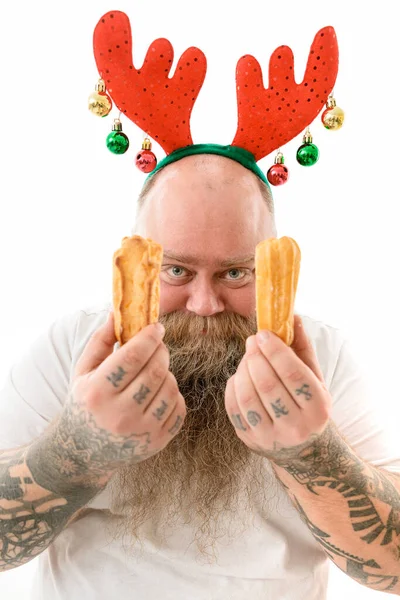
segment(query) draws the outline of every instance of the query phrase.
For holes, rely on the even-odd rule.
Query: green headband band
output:
[[[216,144],[197,144],[187,146],[174,151],[165,157],[148,176],[146,180],[152,177],[158,171],[164,167],[185,157],[198,154],[215,154],[227,157],[239,163],[257,175],[268,187],[271,190],[269,183],[265,175],[257,164],[254,155],[250,152],[240,147],[228,145],[224,146]]]

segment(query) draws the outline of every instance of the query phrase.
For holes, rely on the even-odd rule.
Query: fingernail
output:
[[[161,323],[157,322],[155,326],[158,332],[159,331],[163,336],[165,333],[165,328]]]
[[[266,342],[270,337],[270,333],[268,331],[262,330],[264,331],[259,331],[256,335],[257,340],[259,344],[262,344]]]
[[[246,350],[248,354],[252,354],[253,353],[258,352],[258,346],[254,337],[253,335],[246,340]]]

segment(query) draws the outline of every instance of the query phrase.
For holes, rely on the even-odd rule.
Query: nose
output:
[[[204,280],[196,279],[190,283],[190,291],[186,306],[187,310],[200,316],[205,316],[203,317],[211,316],[219,312],[223,312],[225,308],[223,300],[214,288],[212,283],[203,279]]]

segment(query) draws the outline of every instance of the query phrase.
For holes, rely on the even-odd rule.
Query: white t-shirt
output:
[[[325,554],[297,513],[286,494],[279,486],[278,497],[267,520],[254,499],[254,522],[246,531],[229,543],[223,538],[217,542],[218,562],[211,565],[199,561],[195,543],[191,544],[193,531],[188,524],[176,527],[167,545],[156,538],[150,524],[144,532],[145,541],[140,558],[127,554],[119,541],[110,541],[105,531],[111,517],[108,511],[110,497],[107,488],[88,505],[95,510],[68,526],[37,559],[38,566],[31,600],[107,600],[114,598],[141,600],[299,600],[323,600],[326,596],[329,563]],[[54,322],[46,334],[39,338],[11,370],[0,394],[0,448],[5,449],[27,444],[40,435],[61,410],[67,396],[75,365],[92,333],[105,322],[110,304],[101,308],[78,311]],[[327,385],[333,398],[333,421],[360,458],[391,471],[400,473],[400,451],[388,437],[378,419],[378,407],[369,401],[361,371],[354,363],[346,342],[338,330],[303,316],[305,329],[313,344]]]

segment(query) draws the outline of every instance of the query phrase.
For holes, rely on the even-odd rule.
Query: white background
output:
[[[392,433],[398,432],[400,393],[398,385],[399,292],[398,171],[398,31],[393,12],[396,2],[378,2],[232,1],[151,0],[110,4],[110,0],[55,2],[45,0],[8,2],[0,14],[0,112],[2,119],[2,138],[0,146],[0,226],[1,312],[0,381],[17,358],[54,319],[80,308],[110,299],[111,259],[123,236],[131,234],[136,198],[145,177],[134,167],[134,157],[142,142],[142,132],[130,122],[122,122],[132,144],[128,154],[117,157],[107,151],[104,141],[113,120],[96,118],[87,111],[87,97],[98,79],[92,52],[92,30],[103,13],[116,8],[129,14],[134,38],[134,64],[139,67],[153,38],[167,37],[175,48],[175,60],[191,44],[202,48],[208,59],[207,78],[192,115],[193,142],[231,143],[236,129],[235,65],[240,55],[253,53],[267,74],[269,55],[278,45],[287,44],[294,50],[296,80],[301,81],[310,45],[320,27],[334,25],[339,40],[340,66],[335,92],[337,102],[346,112],[346,123],[340,132],[327,132],[318,119],[311,129],[322,156],[313,168],[302,168],[294,161],[301,135],[283,149],[292,177],[287,185],[274,190],[279,235],[290,235],[299,242],[303,257],[296,309],[342,329],[352,342],[355,354],[369,375],[376,402]],[[34,563],[0,575],[0,597],[16,600],[27,599]],[[360,586],[333,567],[328,600],[341,597],[357,599],[384,596]],[[259,164],[266,171],[273,162],[273,154]]]

